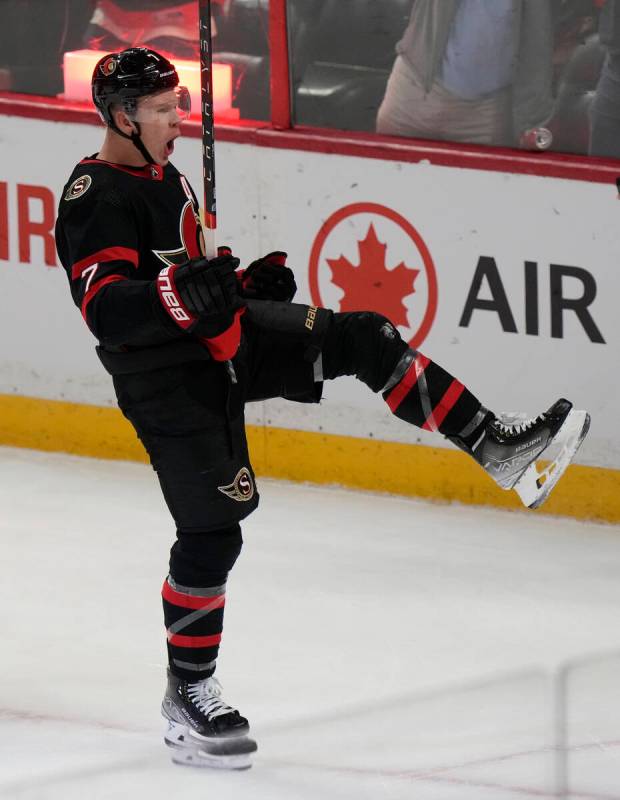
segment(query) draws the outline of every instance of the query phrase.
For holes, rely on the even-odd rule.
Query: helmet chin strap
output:
[[[137,131],[132,133],[130,137],[129,137],[134,145],[139,151],[146,160],[148,164],[152,164],[155,165],[155,161],[148,151],[141,138],[138,123],[133,123],[136,125]]]
[[[140,127],[138,121],[132,120],[136,130],[129,134],[125,133],[118,128],[114,121],[111,126],[114,131],[123,137],[130,140],[149,164],[155,165],[156,163],[144,144],[141,138]]]

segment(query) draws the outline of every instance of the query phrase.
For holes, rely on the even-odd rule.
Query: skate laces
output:
[[[187,688],[187,695],[192,702],[201,712],[205,713],[209,720],[225,714],[233,713],[236,711],[223,701],[221,697],[222,688],[217,678],[213,676],[196,683],[188,683]]]
[[[517,436],[528,431],[540,422],[544,421],[546,415],[542,414],[534,418],[528,418],[526,414],[515,412],[506,412],[497,417],[493,423],[500,433],[510,436]]]

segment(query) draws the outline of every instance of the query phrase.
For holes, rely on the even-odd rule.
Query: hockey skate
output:
[[[539,507],[546,499],[572,460],[588,431],[591,419],[587,412],[573,409],[571,402],[560,398],[552,407],[535,419],[527,419],[523,414],[504,414],[489,420],[481,436],[471,449],[465,448],[481,465],[500,487],[507,490],[515,489],[525,506],[533,509]]]
[[[257,750],[256,742],[249,738],[249,722],[221,699],[221,686],[214,676],[194,683],[184,680],[168,672],[168,684],[162,704],[162,714],[167,721],[167,729],[164,735],[164,741],[172,750],[172,762],[183,765],[239,770],[251,767],[250,754]]]

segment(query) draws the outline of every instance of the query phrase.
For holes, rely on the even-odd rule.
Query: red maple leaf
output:
[[[326,259],[332,271],[332,283],[344,290],[344,295],[340,302],[340,311],[372,310],[384,315],[395,325],[408,326],[407,310],[403,302],[404,297],[414,292],[414,283],[420,271],[407,266],[402,262],[393,269],[388,270],[386,264],[386,255],[387,245],[379,242],[373,225],[371,222],[365,239],[358,242],[359,250],[359,263],[356,267],[344,256],[334,259]]]

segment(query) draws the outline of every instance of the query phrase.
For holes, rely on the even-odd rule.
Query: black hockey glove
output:
[[[215,360],[224,361],[233,357],[238,348],[240,337],[240,316],[243,311],[244,303],[238,292],[239,285],[235,271],[240,261],[228,254],[219,256],[209,261],[203,258],[194,259],[182,265],[166,267],[160,273],[156,282],[158,298],[170,317],[184,330],[200,338],[207,346]]]
[[[297,290],[295,279],[292,270],[285,266],[287,254],[280,251],[270,253],[266,256],[251,263],[244,272],[241,281],[242,286],[241,291],[242,296],[246,298],[287,302],[292,300]]]

